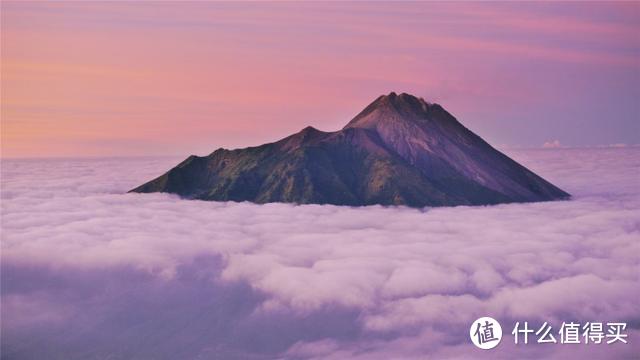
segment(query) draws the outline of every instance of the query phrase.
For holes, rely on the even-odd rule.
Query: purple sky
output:
[[[323,130],[337,130],[378,95],[392,91],[411,93],[441,104],[471,129],[494,145],[536,147],[556,139],[563,146],[587,146],[640,143],[639,113],[640,83],[640,3],[462,3],[199,3],[130,3],[2,2],[2,153],[3,157],[114,155],[206,154],[219,147],[242,147],[272,141],[311,125]]]

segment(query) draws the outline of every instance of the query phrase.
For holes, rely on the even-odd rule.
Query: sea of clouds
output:
[[[491,206],[413,209],[375,206],[358,208],[311,205],[228,203],[183,200],[168,194],[124,194],[128,190],[160,174],[181,160],[176,158],[2,160],[1,335],[3,359],[286,359],[561,358],[635,358],[640,350],[640,148],[579,149],[511,150],[509,155],[574,196],[571,201]],[[626,321],[629,344],[594,345],[542,344],[514,345],[510,333],[516,321],[539,325],[548,320],[557,334],[562,321]],[[467,337],[472,321],[484,315],[499,319],[506,337],[494,350],[476,350]]]

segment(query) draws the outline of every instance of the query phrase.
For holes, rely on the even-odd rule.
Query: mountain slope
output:
[[[473,205],[541,201],[568,198],[569,195],[496,150],[461,124],[440,106],[406,94],[391,94],[380,97],[368,106],[341,130],[334,132],[323,132],[310,127],[279,141],[255,147],[233,150],[219,149],[205,157],[191,156],[163,175],[132,190],[132,192],[163,192],[176,193],[185,198],[220,201],[282,202],[348,205],[405,205],[415,207],[453,205]]]

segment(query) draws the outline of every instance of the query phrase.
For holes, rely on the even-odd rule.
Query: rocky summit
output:
[[[282,202],[304,204],[328,204],[358,206],[378,204],[383,205],[404,205],[412,207],[497,204],[501,203],[545,201],[570,198],[568,194],[495,149],[481,138],[466,128],[441,106],[404,93],[399,95],[393,92],[376,99],[339,131],[327,132],[308,127],[279,141],[259,146],[233,150],[219,149],[207,156],[191,156],[161,176],[132,190],[139,193],[163,192],[177,194],[184,198],[217,201],[248,201],[258,203]]]

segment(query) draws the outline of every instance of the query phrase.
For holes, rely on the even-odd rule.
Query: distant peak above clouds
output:
[[[465,127],[442,107],[409,94],[392,92],[376,99],[339,131],[325,133],[310,126],[277,142],[244,149],[230,150],[220,149],[205,157],[192,156],[160,177],[136,188],[133,192],[164,192],[175,193],[187,198],[220,201],[249,201],[259,203],[279,202],[348,205],[404,205],[416,207],[454,205],[480,205],[517,202],[543,201],[568,198],[569,194],[561,190],[501,153]]]

